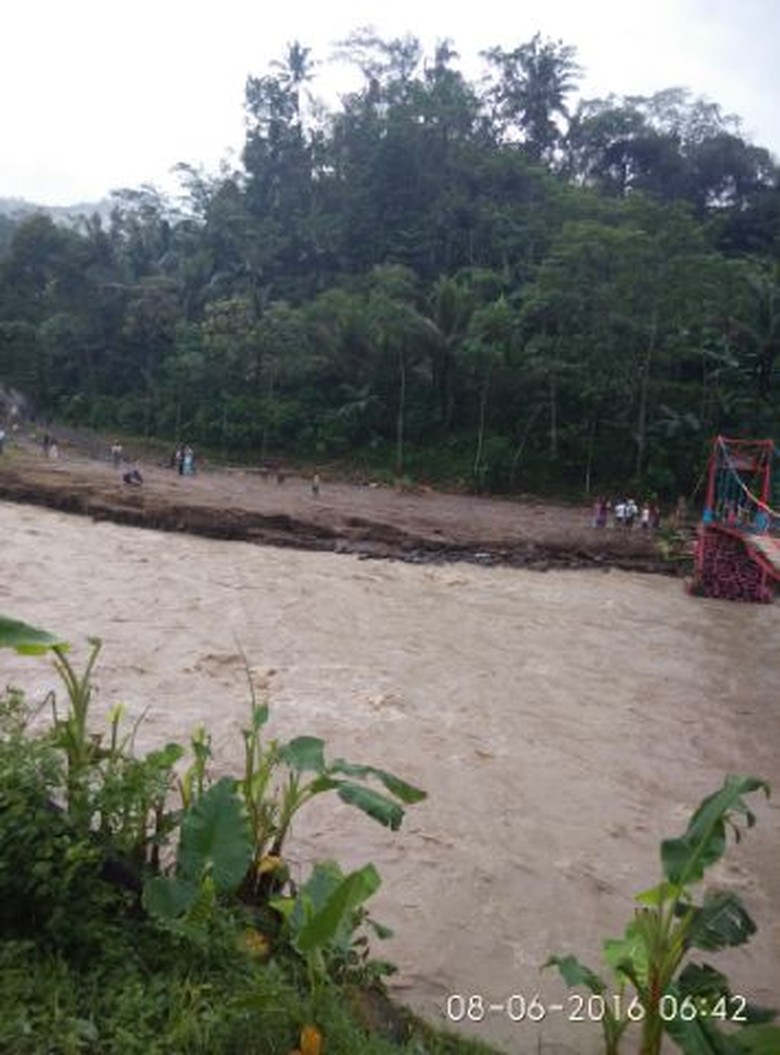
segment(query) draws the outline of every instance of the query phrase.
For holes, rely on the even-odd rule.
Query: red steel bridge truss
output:
[[[773,474],[780,462],[780,455],[772,440],[730,439],[719,435],[714,441],[709,463],[707,496],[695,549],[694,592],[703,596],[750,602],[769,602],[780,583],[780,512],[773,508]]]

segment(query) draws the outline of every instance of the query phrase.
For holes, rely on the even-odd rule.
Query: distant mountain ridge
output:
[[[0,216],[5,216],[17,220],[36,213],[44,213],[51,216],[55,221],[66,222],[72,222],[83,216],[89,217],[97,213],[104,219],[108,218],[114,203],[105,198],[97,202],[84,202],[63,206],[38,204],[19,197],[0,197]]]

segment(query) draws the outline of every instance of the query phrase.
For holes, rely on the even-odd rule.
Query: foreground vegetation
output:
[[[11,620],[0,619],[0,643],[24,653],[52,652],[67,698],[66,707],[50,696],[53,720],[48,731],[31,731],[34,710],[18,691],[8,690],[0,712],[0,1050],[18,1055],[96,1053],[289,1055],[413,1053],[417,1055],[479,1055],[486,1047],[439,1034],[389,1002],[381,983],[393,966],[371,957],[367,935],[388,936],[364,906],[381,881],[372,864],[345,876],[336,862],[319,862],[300,888],[290,881],[283,850],[293,816],[315,795],[333,793],[392,829],[401,825],[405,805],[421,800],[423,793],[386,771],[341,760],[325,761],[322,741],[303,736],[283,745],[262,736],[268,710],[263,698],[253,695],[250,723],[244,732],[245,766],[242,778],[211,781],[209,738],[202,728],[192,737],[190,763],[183,767],[185,750],[175,742],[139,758],[132,751],[133,730],[124,730],[121,708],[113,710],[105,736],[96,736],[88,725],[93,669],[101,645],[95,640],[83,673],[74,668],[62,639]]]
[[[569,103],[580,73],[573,47],[539,38],[486,52],[484,80],[467,81],[450,42],[426,57],[415,39],[383,40],[362,31],[345,41],[340,54],[364,76],[360,87],[329,112],[311,94],[316,63],[299,42],[264,74],[247,78],[247,133],[241,164],[212,176],[182,165],[183,199],[175,203],[148,187],[116,193],[110,218],[86,217],[78,228],[59,227],[43,214],[8,222],[0,232],[0,379],[26,396],[36,413],[99,428],[186,441],[244,457],[369,458],[373,466],[432,480],[459,478],[490,490],[646,488],[672,497],[696,487],[712,432],[776,435],[780,423],[776,387],[780,332],[780,182],[776,161],[715,105],[681,90]]]
[[[611,973],[611,983],[570,955],[550,957],[546,967],[556,967],[568,985],[587,991],[580,1007],[588,1007],[588,1020],[601,1022],[605,1055],[617,1055],[626,1048],[632,1028],[639,1034],[639,1055],[660,1055],[666,1037],[687,1055],[771,1055],[780,1051],[780,1029],[770,1024],[776,1012],[753,1005],[735,991],[728,978],[712,964],[691,962],[690,955],[744,945],[757,929],[738,893],[725,890],[707,890],[700,904],[695,902],[693,889],[702,881],[706,870],[718,862],[726,851],[728,831],[741,839],[740,821],[749,829],[756,820],[744,797],[761,790],[770,795],[766,782],[747,776],[730,776],[721,789],[704,799],[692,816],[683,836],[664,840],[661,846],[662,879],[658,884],[636,895],[637,911],[621,937],[604,941],[604,960]]]
[[[332,793],[393,830],[401,825],[405,809],[425,794],[384,769],[325,758],[323,741],[303,735],[283,744],[265,737],[268,703],[250,682],[251,716],[243,735],[244,767],[241,777],[212,780],[209,737],[203,728],[192,737],[189,756],[174,742],[138,758],[133,750],[134,729],[125,732],[121,707],[111,711],[105,736],[95,735],[87,722],[100,641],[94,640],[83,672],[76,671],[63,639],[0,616],[0,645],[33,654],[51,653],[67,698],[66,708],[51,694],[52,722],[48,731],[33,731],[34,712],[21,693],[9,688],[0,705],[0,1050],[19,1055],[69,1055],[73,1053],[247,1055],[491,1055],[484,1045],[437,1033],[388,1001],[382,982],[393,965],[373,957],[370,941],[389,936],[366,907],[381,879],[371,863],[345,876],[336,861],[317,862],[301,885],[292,882],[284,853],[293,818],[313,797]],[[662,882],[636,896],[639,907],[622,938],[604,942],[611,983],[568,954],[547,961],[579,995],[580,1021],[601,1022],[605,1055],[617,1055],[635,1038],[640,1055],[659,1055],[665,1035],[686,1055],[778,1055],[780,1029],[770,1024],[775,1012],[751,1006],[714,966],[689,960],[695,950],[713,951],[746,943],[757,928],[737,893],[708,891],[698,904],[692,891],[727,849],[727,834],[755,824],[745,796],[769,789],[764,780],[733,775],[695,811],[683,835],[661,844]],[[486,1011],[482,997],[472,996],[449,1008],[457,1020],[481,1021]],[[517,996],[509,998],[507,1014],[535,1021],[542,1004]]]

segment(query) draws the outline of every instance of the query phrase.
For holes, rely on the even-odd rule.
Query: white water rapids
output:
[[[536,1025],[512,1022],[505,1010],[487,1012],[482,1022],[458,1027],[514,1053],[595,1053],[601,1050],[597,1024],[569,1021],[572,1008],[558,975],[538,971],[549,954],[572,952],[598,969],[602,938],[620,933],[633,912],[632,894],[659,881],[658,841],[681,832],[693,808],[731,772],[753,773],[774,783],[775,797],[767,804],[756,799],[758,824],[713,872],[712,881],[740,891],[760,929],[749,947],[703,957],[729,971],[734,990],[760,1003],[780,1004],[780,604],[763,608],[690,598],[673,579],[602,571],[531,572],[464,565],[417,566],[160,534],[0,502],[0,611],[66,635],[83,657],[87,634],[103,637],[95,726],[108,706],[122,700],[133,716],[149,709],[138,736],[139,749],[188,736],[201,721],[212,731],[219,772],[237,771],[243,753],[239,731],[249,712],[242,648],[255,671],[271,671],[272,734],[285,738],[307,733],[325,738],[329,755],[379,765],[427,789],[428,800],[409,809],[401,832],[389,833],[336,799],[316,802],[297,821],[287,850],[299,877],[314,857],[335,857],[347,868],[373,860],[384,878],[372,914],[397,934],[375,952],[398,963],[397,994],[425,1017],[444,1023],[448,994],[480,995],[489,1006],[518,993],[563,1006]],[[2,678],[40,695],[55,682],[48,662],[1,652]]]

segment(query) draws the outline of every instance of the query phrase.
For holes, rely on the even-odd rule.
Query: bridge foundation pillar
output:
[[[766,571],[750,553],[744,542],[738,536],[702,524],[696,546],[695,573],[692,591],[698,595],[737,601],[767,603],[773,600],[773,585]]]

